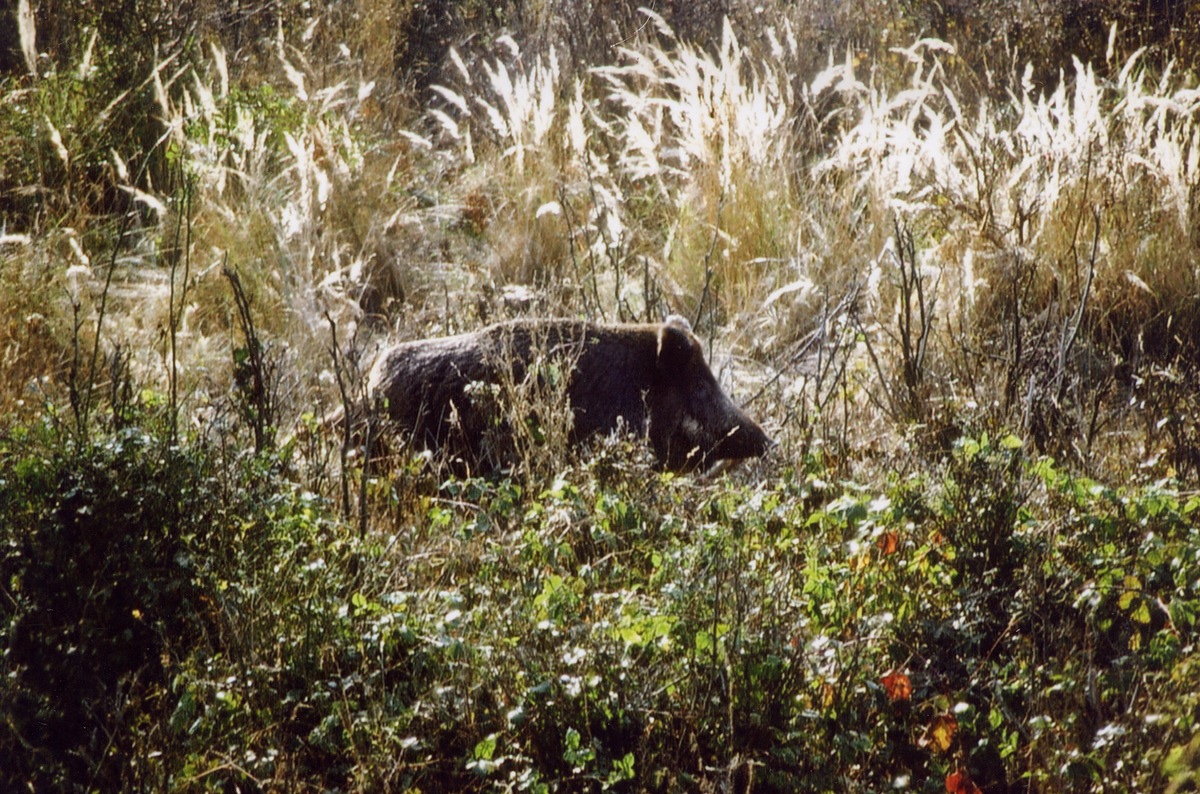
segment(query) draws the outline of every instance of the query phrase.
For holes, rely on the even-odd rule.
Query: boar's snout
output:
[[[673,435],[667,440],[666,449],[660,451],[660,456],[666,463],[667,468],[679,472],[704,471],[717,461],[726,460],[733,461],[763,456],[777,445],[760,426],[742,412],[725,396],[729,411],[723,422],[705,425],[703,420],[690,415],[680,422]]]
[[[701,344],[687,327],[669,320],[662,328],[659,344],[659,400],[651,408],[650,435],[656,454],[668,469],[679,472],[702,470],[719,460],[736,460],[762,456],[777,444],[724,393],[704,360]]]
[[[735,423],[720,439],[714,452],[710,457],[714,459],[740,459],[763,456],[778,444],[757,424],[738,409],[738,416]]]

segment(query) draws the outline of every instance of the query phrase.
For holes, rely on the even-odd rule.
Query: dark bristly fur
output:
[[[411,433],[415,444],[459,456],[473,468],[480,464],[480,445],[488,427],[496,427],[494,410],[467,387],[473,383],[521,383],[528,365],[540,355],[556,363],[567,376],[566,392],[572,411],[571,441],[579,442],[593,435],[611,433],[621,425],[648,436],[659,463],[674,471],[700,470],[719,460],[735,460],[763,455],[775,442],[725,395],[705,362],[701,345],[684,319],[672,316],[664,324],[604,325],[571,320],[547,319],[519,320],[493,325],[471,333],[402,343],[384,350],[371,372],[369,387],[373,400],[386,403],[386,411],[397,429]]]

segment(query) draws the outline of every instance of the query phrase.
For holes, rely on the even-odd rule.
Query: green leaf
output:
[[[1009,433],[1002,437],[998,443],[1001,448],[1008,450],[1013,450],[1020,449],[1023,445],[1022,439],[1013,434]]]
[[[497,739],[496,734],[491,734],[476,744],[473,751],[473,755],[476,760],[492,760],[497,746]]]
[[[578,731],[573,728],[568,728],[565,737],[565,747],[563,755],[563,760],[572,765],[574,774],[579,774],[595,757],[595,751],[590,747],[583,746],[582,738]]]
[[[634,767],[635,761],[635,755],[631,752],[626,754],[620,759],[614,759],[612,767],[605,786],[611,786],[624,781],[633,780],[636,776]]]
[[[1181,628],[1191,628],[1196,623],[1197,615],[1197,606],[1195,602],[1178,599],[1171,602],[1169,606],[1169,612],[1172,623]]]

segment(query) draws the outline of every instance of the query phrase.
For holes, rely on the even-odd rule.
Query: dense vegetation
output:
[[[7,3],[0,35],[0,789],[75,790],[1184,791],[1200,787],[1200,443],[1196,438],[1200,379],[1200,11],[1188,2],[923,2],[478,3],[473,0],[137,4]],[[618,436],[566,451],[562,406],[510,383],[520,463],[487,477],[456,477],[435,457],[401,447],[368,462],[324,420],[363,401],[363,371],[382,341],[443,333],[518,314],[656,320],[669,310],[691,318],[725,387],[782,443],[770,457],[714,476],[676,477],[658,470],[640,439]]]

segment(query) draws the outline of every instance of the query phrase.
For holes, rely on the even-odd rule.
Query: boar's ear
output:
[[[667,316],[664,321],[664,324],[679,328],[691,334],[693,330],[691,324],[684,316],[674,313]]]
[[[687,364],[694,352],[693,343],[693,336],[689,325],[685,319],[676,315],[671,315],[659,329],[657,343],[657,364],[660,370],[666,369],[671,370],[680,368]]]

